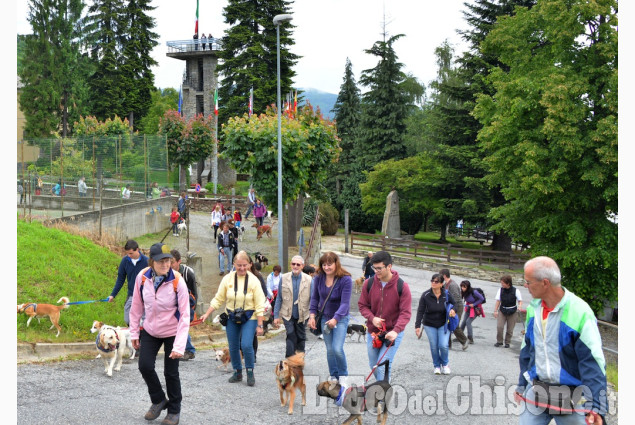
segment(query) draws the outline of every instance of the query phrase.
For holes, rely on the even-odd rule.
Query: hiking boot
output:
[[[510,348],[510,344],[506,344],[505,343],[504,348]]]
[[[254,386],[255,384],[255,379],[253,371],[253,369],[247,369],[247,385],[250,386]]]
[[[180,359],[186,361],[192,359],[196,358],[195,357],[195,354],[189,351],[185,351],[185,352],[182,358]]]
[[[144,417],[147,420],[154,420],[160,416],[162,410],[166,409],[167,407],[167,399],[164,399],[163,401],[157,404],[152,404],[150,408]]]
[[[243,377],[242,374],[242,370],[235,370],[234,374],[230,377],[228,381],[229,383],[233,383],[242,381]]]
[[[224,274],[223,270],[222,272],[221,270],[219,273],[219,276],[223,276]]]
[[[501,347],[503,344],[499,342],[498,342],[493,346],[497,347]]]
[[[180,413],[168,413],[164,419],[161,423],[161,425],[177,425],[179,422],[180,417]]]
[[[469,344],[474,344],[474,342],[473,337],[469,337],[468,335],[468,338]]]
[[[466,342],[462,344],[462,349],[463,351],[467,350],[469,346],[467,342],[466,340]]]

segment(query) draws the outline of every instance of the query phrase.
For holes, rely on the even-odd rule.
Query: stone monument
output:
[[[382,224],[382,234],[390,238],[400,238],[401,234],[400,226],[399,205],[399,200],[397,191],[393,188],[386,198],[386,208]]]

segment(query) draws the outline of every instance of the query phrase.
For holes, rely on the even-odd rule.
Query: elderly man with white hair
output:
[[[292,356],[297,352],[304,352],[306,339],[306,323],[309,317],[309,313],[311,290],[311,285],[312,277],[302,272],[304,264],[304,259],[300,256],[296,255],[291,260],[291,265],[292,271],[282,275],[274,308],[274,326],[279,326],[280,318],[282,318],[286,331],[286,357]]]

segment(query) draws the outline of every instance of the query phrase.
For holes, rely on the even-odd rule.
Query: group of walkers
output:
[[[330,380],[345,387],[350,385],[347,358],[344,347],[349,319],[353,280],[335,252],[326,252],[321,256],[312,277],[301,256],[291,258],[291,272],[282,274],[278,265],[265,281],[248,254],[240,250],[232,259],[233,269],[225,273],[207,311],[200,317],[204,321],[225,305],[220,317],[226,332],[233,371],[229,383],[242,382],[245,377],[248,386],[255,386],[257,337],[263,334],[266,302],[272,301],[274,327],[284,324],[286,332],[285,357],[306,352],[307,328],[314,334],[323,336]],[[527,309],[527,331],[521,344],[519,381],[515,394],[516,400],[538,407],[543,401],[535,387],[545,382],[549,385],[587,386],[590,390],[585,405],[591,407],[583,414],[567,416],[568,420],[561,423],[563,416],[544,409],[540,412],[527,408],[520,416],[520,424],[547,423],[553,417],[558,424],[602,424],[607,410],[604,362],[599,334],[593,313],[585,302],[560,286],[560,275],[556,262],[547,257],[537,257],[525,263],[525,284],[534,298]],[[144,417],[149,420],[156,419],[165,408],[169,412],[161,424],[169,425],[179,423],[182,396],[178,371],[179,359],[195,358],[188,333],[191,316],[189,301],[190,284],[196,287],[193,271],[180,263],[180,254],[161,243],[151,246],[149,258],[140,253],[136,242],[128,240],[111,301],[128,278],[128,298],[124,310],[125,321],[129,323],[134,347],[140,349],[139,369],[148,389],[152,405]],[[395,358],[411,316],[412,297],[409,286],[393,267],[392,258],[388,252],[380,251],[367,256],[372,274],[363,282],[358,303],[359,312],[366,319],[368,364],[376,380],[390,380]],[[457,316],[461,322],[453,331],[464,351],[474,340],[472,324],[482,314],[483,295],[466,280],[458,285],[451,279],[449,269],[443,269],[431,277],[430,287],[420,296],[415,323],[415,335],[420,338],[425,331],[429,343],[435,374],[450,374],[448,353],[451,333],[447,322]],[[496,347],[509,346],[522,301],[519,290],[513,287],[511,276],[503,276],[496,298],[497,337]],[[162,344],[165,352],[164,367],[167,395],[162,388],[154,367],[158,351]],[[389,361],[387,376],[378,364]]]

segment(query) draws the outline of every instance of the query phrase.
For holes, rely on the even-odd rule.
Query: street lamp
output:
[[[277,137],[278,139],[278,214],[279,218],[278,243],[278,252],[279,262],[283,273],[286,272],[287,264],[283,261],[284,257],[283,248],[283,217],[284,213],[283,208],[282,185],[282,153],[281,130],[281,103],[280,62],[280,39],[279,28],[282,23],[291,21],[293,17],[289,14],[281,14],[275,16],[273,20],[274,25],[276,25],[277,37],[277,103],[278,125]]]

